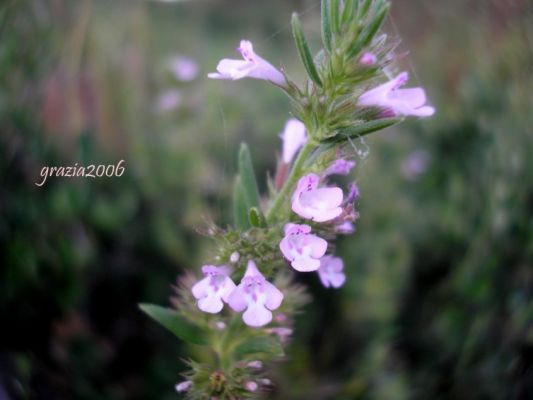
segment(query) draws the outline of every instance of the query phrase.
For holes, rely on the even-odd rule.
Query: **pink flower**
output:
[[[343,262],[341,258],[330,255],[326,255],[320,259],[320,267],[318,270],[320,280],[325,287],[328,288],[330,287],[337,288],[341,287],[344,283],[346,279],[345,275],[343,271],[344,266]]]
[[[187,82],[194,80],[198,74],[199,69],[198,65],[195,60],[191,58],[179,55],[171,59],[169,63],[169,67],[176,79],[180,81]]]
[[[286,259],[290,261],[293,268],[298,271],[303,272],[315,271],[320,267],[320,263],[319,259],[325,254],[328,245],[326,240],[310,233],[312,229],[307,225],[299,225],[290,223],[285,226],[285,236],[280,243],[280,249]]]
[[[221,311],[223,307],[223,301],[227,302],[230,295],[235,288],[235,285],[229,276],[229,272],[228,268],[224,266],[218,267],[211,265],[206,265],[201,268],[205,278],[196,283],[192,288],[192,294],[198,301],[198,306],[202,311],[215,314]]]
[[[324,171],[324,176],[335,175],[348,175],[353,168],[357,162],[343,159],[338,159],[333,161],[329,167]]]
[[[373,65],[377,62],[377,58],[373,53],[367,52],[361,56],[361,57],[359,61],[362,65],[369,66]]]
[[[336,224],[335,230],[337,233],[342,234],[348,235],[354,233],[355,229],[353,222],[349,221],[345,221],[341,223],[337,225]]]
[[[279,86],[286,87],[286,80],[282,73],[268,62],[253,52],[252,42],[245,40],[241,40],[240,47],[236,50],[240,52],[244,60],[222,59],[217,66],[217,72],[208,74],[208,77],[214,79],[221,79],[236,80],[247,77],[265,80],[269,81]]]
[[[161,93],[157,99],[155,107],[156,111],[160,113],[164,113],[176,109],[182,105],[183,99],[181,93],[177,90],[167,90]]]
[[[243,315],[243,321],[248,325],[254,327],[259,327],[269,323],[272,319],[272,314],[271,310],[275,310],[280,306],[283,299],[283,294],[274,285],[267,281],[257,268],[254,262],[251,259],[248,263],[247,269],[240,283],[229,297],[228,303],[233,310],[240,312],[246,309]]]
[[[323,222],[331,220],[339,216],[343,210],[340,206],[343,200],[343,193],[341,189],[337,187],[326,187],[318,188],[319,180],[319,176],[315,174],[308,174],[300,179],[292,198],[292,210],[301,217],[312,220],[316,222]]]
[[[178,393],[182,393],[188,391],[192,385],[192,381],[190,380],[185,380],[187,381],[183,381],[175,385],[175,389]]]
[[[247,381],[246,383],[245,381],[244,388],[247,390],[251,392],[255,392],[258,388],[258,384],[256,382],[252,381]]]
[[[291,117],[287,122],[284,128],[284,131],[279,135],[283,142],[282,155],[282,160],[285,164],[289,164],[292,160],[295,155],[301,147],[306,141],[306,134],[305,125],[300,121]]]
[[[394,116],[414,116],[425,117],[433,115],[435,111],[433,107],[425,105],[426,101],[426,97],[424,89],[420,88],[398,89],[408,81],[408,72],[402,72],[395,78],[377,87],[366,92],[359,97],[358,105],[364,107],[376,107],[383,108],[387,114],[391,114]]]

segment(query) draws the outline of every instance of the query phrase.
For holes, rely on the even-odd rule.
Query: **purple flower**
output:
[[[367,52],[361,56],[361,57],[359,61],[362,65],[369,66],[373,65],[377,62],[377,58],[373,53]]]
[[[279,86],[286,87],[286,79],[282,73],[268,62],[253,52],[252,42],[245,40],[241,40],[240,47],[236,50],[240,52],[244,60],[222,59],[217,66],[217,72],[208,74],[208,77],[214,79],[221,79],[236,80],[247,77],[265,80],[269,81]]]
[[[337,187],[324,187],[318,188],[319,180],[319,176],[315,174],[308,174],[300,179],[292,198],[292,210],[301,217],[312,220],[316,222],[323,222],[331,220],[339,216],[343,210],[340,206],[343,200],[343,193],[341,189]]]
[[[169,62],[169,67],[173,74],[176,79],[180,81],[187,82],[194,80],[198,74],[199,69],[198,65],[195,60],[191,58],[179,55],[172,58]]]
[[[337,225],[336,224],[335,230],[337,233],[342,234],[348,235],[354,233],[355,229],[353,222],[349,221],[345,221],[341,223]]]
[[[298,271],[303,272],[315,271],[320,267],[320,263],[319,259],[325,254],[328,245],[327,241],[311,233],[311,228],[307,225],[301,225],[289,223],[285,227],[285,236],[280,243],[280,249],[286,259],[290,261],[292,267]]]
[[[416,150],[411,153],[407,157],[402,164],[401,169],[404,177],[409,180],[415,180],[421,176],[426,170],[430,162],[430,156],[428,152],[423,150]]]
[[[285,164],[289,164],[292,160],[295,155],[301,147],[307,140],[306,135],[305,125],[300,121],[296,119],[292,118],[287,121],[286,125],[285,123],[284,131],[279,135],[283,142],[282,153],[282,160]]]
[[[259,327],[269,323],[272,319],[272,314],[271,310],[275,310],[280,306],[283,299],[283,294],[274,285],[267,281],[257,268],[254,262],[251,259],[248,263],[247,269],[240,283],[229,297],[228,303],[233,310],[240,312],[246,309],[243,315],[243,321],[248,325],[254,327]]]
[[[192,294],[198,301],[198,306],[202,311],[215,314],[221,311],[223,307],[223,301],[227,302],[230,295],[235,288],[235,285],[229,276],[229,272],[228,268],[224,266],[218,267],[211,265],[206,265],[202,267],[202,271],[205,276],[205,278],[196,283],[192,288]]]
[[[175,389],[178,393],[182,393],[188,391],[192,385],[192,381],[190,380],[185,380],[187,381],[183,381],[175,385]]]
[[[326,255],[320,259],[320,267],[317,272],[318,272],[321,283],[327,288],[331,287],[336,288],[341,287],[344,283],[346,279],[345,275],[343,271],[344,266],[343,262],[341,258],[330,255]]]
[[[157,99],[155,107],[156,111],[160,113],[164,113],[176,109],[182,105],[183,99],[181,93],[177,90],[167,90],[162,92]]]
[[[336,175],[348,175],[353,167],[355,167],[356,163],[355,161],[346,160],[341,158],[334,161],[331,164],[324,172],[323,176]]]
[[[425,105],[426,101],[426,97],[424,89],[417,87],[418,88],[398,89],[408,81],[408,72],[402,72],[395,78],[377,87],[366,92],[359,97],[358,105],[364,107],[376,107],[383,108],[386,115],[401,116],[414,116],[425,117],[433,115],[435,111],[433,107]]]

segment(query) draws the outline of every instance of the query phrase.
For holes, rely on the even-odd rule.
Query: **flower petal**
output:
[[[272,319],[272,313],[260,303],[251,303],[248,308],[243,314],[243,321],[248,325],[254,327],[260,327],[265,325],[269,323]]]

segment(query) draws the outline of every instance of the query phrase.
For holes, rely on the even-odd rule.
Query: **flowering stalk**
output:
[[[434,109],[427,104],[423,88],[399,89],[408,81],[406,72],[384,83],[385,72],[394,59],[393,46],[386,44],[386,35],[378,34],[389,8],[387,0],[323,0],[322,5],[322,36],[324,47],[313,58],[296,13],[291,20],[297,49],[308,77],[303,86],[299,86],[282,71],[256,53],[251,42],[242,40],[238,49],[243,60],[223,59],[217,66],[217,72],[208,75],[212,79],[235,80],[249,77],[276,85],[291,97],[293,119],[288,121],[282,134],[283,147],[277,168],[275,182],[269,182],[270,194],[262,202],[255,179],[251,153],[245,144],[241,145],[238,158],[239,173],[235,180],[233,201],[234,225],[225,229],[210,225],[205,233],[215,241],[215,253],[201,269],[202,278],[192,273],[180,278],[171,309],[141,304],[143,310],[182,340],[203,347],[196,360],[189,360],[190,370],[184,374],[185,380],[176,385],[176,390],[191,399],[232,399],[257,398],[260,392],[274,384],[265,375],[265,362],[283,358],[283,348],[291,337],[294,313],[309,299],[303,289],[292,281],[293,273],[314,273],[325,288],[339,289],[346,280],[343,260],[333,253],[335,237],[353,233],[359,213],[355,209],[359,191],[354,182],[344,189],[330,183],[331,175],[347,176],[357,164],[347,145],[352,140],[394,124],[409,116],[425,117],[433,114]],[[262,204],[269,204],[264,214]]]

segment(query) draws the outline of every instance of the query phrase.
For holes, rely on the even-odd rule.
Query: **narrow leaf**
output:
[[[300,57],[308,74],[310,78],[314,83],[320,87],[322,87],[322,82],[317,71],[306,40],[302,30],[300,22],[297,14],[293,12],[292,19],[292,28],[293,34]]]
[[[345,25],[350,26],[352,21],[353,17],[356,13],[359,2],[358,0],[345,0],[344,5],[344,7],[342,15],[342,23]]]
[[[261,212],[260,210],[255,207],[252,207],[249,211],[249,221],[251,225],[251,226],[255,227],[262,228],[266,227],[266,222],[265,218]]]
[[[237,229],[242,230],[247,230],[250,226],[248,216],[248,208],[246,202],[243,186],[242,188],[241,180],[238,175],[234,183],[233,196],[233,210],[234,224]]]
[[[357,19],[360,20],[366,16],[369,10],[371,5],[374,0],[364,0],[361,6],[358,11]]]
[[[349,127],[339,129],[337,134],[334,136],[323,141],[326,143],[330,143],[334,142],[337,143],[345,141],[349,139],[355,139],[367,135],[376,131],[381,130],[402,121],[402,118],[384,118],[375,120],[360,124]]]
[[[255,207],[259,207],[259,192],[254,172],[250,150],[245,143],[241,143],[238,161],[239,173],[242,187],[247,208]]]
[[[244,341],[235,348],[234,353],[236,359],[240,359],[245,356],[261,354],[270,358],[278,358],[284,355],[283,349],[278,340],[273,337],[267,336],[254,336]]]
[[[362,49],[370,43],[383,23],[386,16],[387,16],[389,10],[389,6],[390,5],[386,4],[379,10],[377,14],[367,26],[363,30],[353,46],[348,52],[348,57],[353,57],[357,55]]]
[[[206,336],[206,332],[202,329],[190,323],[181,317],[176,311],[155,305],[147,304],[140,304],[139,307],[143,312],[159,323],[171,332],[177,337],[187,342],[198,345],[206,345],[208,342]]]
[[[332,35],[330,23],[330,0],[322,0],[321,5],[321,26],[322,40],[325,48],[330,54],[332,50]]]
[[[329,10],[330,25],[333,33],[338,34],[340,31],[340,0],[331,0]]]

